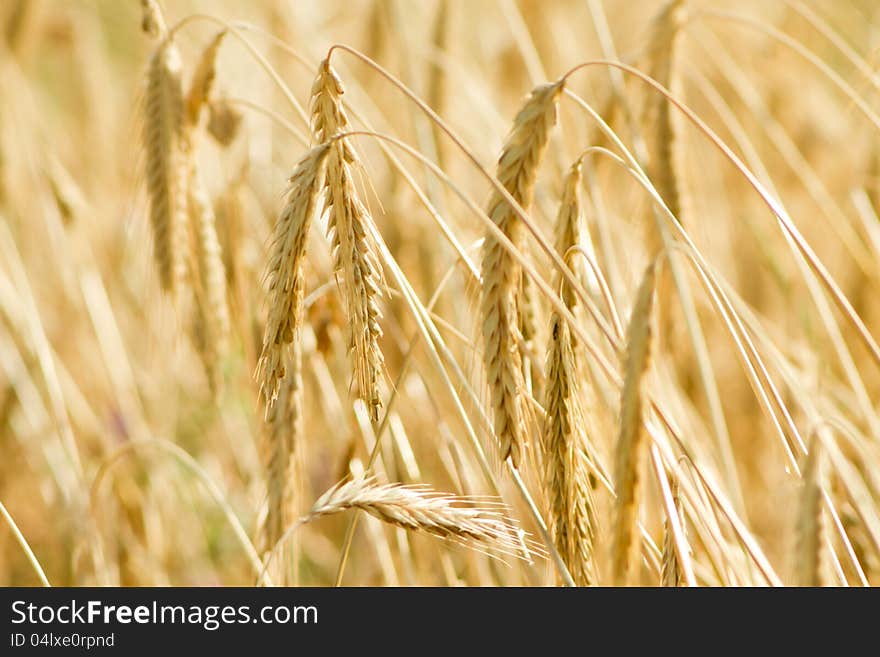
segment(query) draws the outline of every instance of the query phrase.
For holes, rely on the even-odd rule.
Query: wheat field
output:
[[[0,16],[0,585],[203,586],[871,586],[880,584],[880,6],[872,0],[477,0],[256,0],[4,0]]]

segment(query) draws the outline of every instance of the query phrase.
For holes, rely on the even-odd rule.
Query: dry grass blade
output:
[[[380,390],[384,359],[378,342],[382,334],[380,302],[381,296],[381,273],[375,247],[367,227],[371,219],[364,203],[358,198],[351,167],[359,164],[356,154],[346,139],[338,139],[332,145],[327,164],[325,183],[325,204],[328,214],[328,226],[336,261],[335,268],[340,275],[339,286],[344,299],[349,320],[349,341],[353,356],[355,376],[358,386],[358,395],[367,404],[372,422],[377,422],[382,405]],[[329,64],[329,59],[320,64],[318,74],[312,88],[312,130],[318,141],[324,141],[348,128],[349,124],[341,99],[344,92],[341,81]]]
[[[268,315],[256,375],[260,385],[260,392],[267,406],[271,406],[277,398],[281,380],[285,377],[284,355],[286,347],[298,339],[303,320],[304,264],[308,231],[317,208],[319,193],[323,183],[324,171],[330,147],[325,144],[314,148],[303,156],[290,178],[286,204],[274,227],[266,275],[268,287]]]
[[[484,360],[501,460],[509,457],[515,466],[519,466],[525,441],[523,413],[520,396],[522,388],[522,359],[519,347],[519,319],[517,310],[521,271],[515,260],[491,233],[486,236],[482,259],[482,290],[481,307]],[[563,87],[562,82],[536,87],[517,115],[498,162],[496,176],[499,182],[523,208],[528,209],[532,201],[537,171],[557,116],[557,101]],[[487,213],[496,225],[515,246],[521,247],[524,239],[524,226],[514,210],[500,194],[493,190]]]
[[[615,513],[612,542],[612,572],[615,585],[625,585],[633,579],[639,551],[638,518],[640,490],[643,477],[648,440],[644,427],[642,389],[645,377],[650,365],[652,334],[651,312],[653,304],[655,269],[652,263],[645,272],[637,293],[627,332],[627,349],[624,367],[624,379],[620,408],[620,430],[615,452]]]

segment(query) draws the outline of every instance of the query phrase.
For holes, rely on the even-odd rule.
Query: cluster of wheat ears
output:
[[[11,389],[0,418],[11,438],[46,420],[61,447],[43,452],[58,483],[61,504],[76,526],[68,566],[44,569],[40,540],[30,540],[21,514],[1,509],[29,569],[43,580],[108,583],[171,581],[174,545],[206,504],[161,483],[175,478],[147,452],[162,452],[208,492],[216,519],[204,522],[205,551],[229,556],[189,555],[204,571],[263,585],[318,583],[713,586],[866,585],[880,583],[880,353],[871,301],[880,280],[878,115],[871,104],[880,83],[869,62],[806,3],[785,3],[800,29],[819,33],[860,77],[851,83],[815,52],[773,25],[675,0],[653,12],[633,63],[619,57],[600,0],[586,1],[602,58],[569,60],[548,83],[535,35],[542,4],[499,2],[533,86],[517,108],[493,167],[470,143],[496,114],[451,55],[451,16],[465,6],[439,0],[428,30],[431,57],[423,80],[407,60],[401,4],[376,1],[368,29],[401,50],[399,75],[360,49],[336,42],[317,64],[293,43],[250,25],[197,13],[175,16],[176,3],[140,0],[142,29],[151,50],[139,110],[143,165],[134,184],[145,190],[153,264],[145,284],[159,287],[164,326],[149,339],[151,350],[198,356],[201,372],[163,361],[141,377],[114,315],[137,285],[121,281],[111,303],[96,267],[74,268],[108,373],[121,444],[85,442],[90,386],[78,385],[37,307],[13,222],[1,232],[0,308],[10,339],[0,336],[0,358]],[[705,51],[722,73],[698,74],[682,54],[689,28],[711,20],[748,26],[842,96],[833,106],[871,129],[866,183],[848,183],[849,200],[840,200],[835,176],[824,181],[807,136],[794,136],[716,39]],[[88,214],[70,172],[55,161],[41,172],[65,226]],[[286,187],[242,200],[262,170],[247,160],[261,134],[271,134],[268,150],[290,172]],[[267,75],[275,88],[252,99],[228,94],[224,54]],[[304,104],[278,61],[313,79]],[[796,210],[826,215],[803,224],[783,201],[795,187]],[[179,413],[178,404],[212,415],[214,423]],[[763,267],[783,281],[778,287],[755,280]],[[210,31],[199,45],[183,36],[196,27]],[[829,267],[822,239],[830,233],[836,250]],[[129,310],[127,336],[147,318]],[[13,36],[25,19],[13,12],[7,32]],[[164,379],[189,392],[159,393]],[[212,179],[236,161],[240,173]],[[700,92],[699,111],[685,101]]]

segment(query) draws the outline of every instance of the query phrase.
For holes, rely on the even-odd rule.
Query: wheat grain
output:
[[[510,458],[515,467],[520,463],[524,440],[524,423],[520,397],[522,389],[522,359],[518,345],[520,321],[517,310],[517,299],[521,270],[516,261],[490,232],[486,237],[483,249],[481,270],[482,284],[481,307],[484,362],[494,418],[494,427],[502,460]],[[517,115],[498,162],[496,176],[499,182],[524,209],[530,208],[538,168],[557,117],[557,101],[562,89],[561,82],[536,87]],[[493,191],[488,207],[488,215],[517,249],[522,245],[524,228],[521,220],[500,193]]]
[[[648,446],[644,428],[642,389],[650,363],[652,330],[651,314],[653,302],[655,269],[653,263],[646,270],[638,290],[627,333],[627,350],[624,367],[624,379],[620,408],[620,428],[615,453],[615,517],[612,541],[612,572],[615,585],[626,585],[633,578],[640,545],[638,530],[639,499],[646,451]]]
[[[674,535],[668,517],[664,524],[664,539],[661,557],[661,587],[678,587],[682,585],[683,577],[680,563],[676,552]],[[673,507],[678,517],[681,528],[685,528],[680,496],[680,484],[676,478],[672,485],[672,491]]]

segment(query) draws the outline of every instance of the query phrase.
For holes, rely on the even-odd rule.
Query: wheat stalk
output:
[[[482,286],[481,307],[484,362],[494,416],[494,426],[499,445],[501,459],[510,458],[514,466],[519,466],[524,442],[524,423],[520,397],[522,387],[522,359],[518,344],[520,320],[516,309],[521,270],[516,261],[490,232],[484,242],[481,268]],[[524,209],[531,206],[537,171],[557,116],[557,101],[563,86],[559,82],[535,88],[517,115],[498,162],[496,176],[499,182]],[[523,243],[524,227],[521,220],[500,193],[493,191],[488,207],[488,215],[496,225],[518,249]]]
[[[277,398],[280,381],[285,377],[284,354],[288,345],[298,340],[303,321],[304,265],[308,232],[318,205],[318,196],[323,184],[324,172],[330,145],[322,144],[312,149],[303,156],[290,178],[286,204],[275,224],[266,272],[269,308],[256,375],[260,385],[260,392],[267,406],[271,407]]]
[[[369,236],[368,225],[371,220],[366,205],[359,200],[351,170],[358,162],[356,154],[346,139],[340,139],[333,142],[327,164],[325,183],[325,204],[328,214],[328,227],[335,256],[335,268],[341,276],[339,288],[344,299],[349,321],[349,344],[353,354],[353,363],[359,396],[365,401],[372,421],[377,423],[382,404],[379,386],[383,372],[384,360],[379,343],[382,332],[380,323],[381,275],[375,246]],[[321,64],[312,89],[312,129],[317,141],[322,142],[348,129],[349,125],[341,99],[344,90],[340,80],[326,58]]]
[[[638,506],[645,459],[648,443],[644,427],[642,389],[645,377],[650,365],[652,329],[651,313],[653,301],[655,269],[653,264],[646,269],[637,293],[627,332],[627,350],[624,367],[624,379],[620,408],[620,430],[615,452],[615,518],[612,541],[612,572],[615,585],[625,585],[633,576],[638,556],[640,543],[638,532]]]

